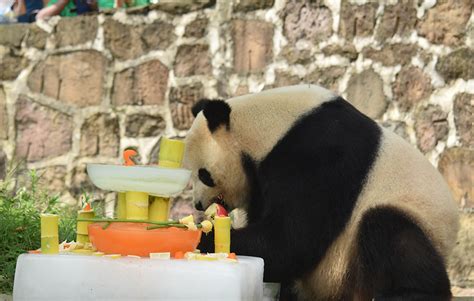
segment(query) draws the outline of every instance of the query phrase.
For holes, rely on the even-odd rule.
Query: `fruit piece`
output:
[[[208,233],[212,231],[213,226],[211,222],[207,220],[204,220],[202,223],[201,221],[202,231],[207,234]]]
[[[180,223],[183,224],[194,223],[194,219],[193,215],[189,215],[180,219],[179,220]]]
[[[83,211],[91,211],[92,209],[90,203],[86,203],[86,204],[83,209]]]
[[[212,219],[216,216],[223,217],[228,216],[228,212],[227,211],[222,205],[215,203],[213,203],[206,209],[205,214],[206,215],[208,219]]]

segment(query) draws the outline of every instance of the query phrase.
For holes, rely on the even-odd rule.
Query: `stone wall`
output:
[[[129,146],[138,146],[144,163],[155,162],[160,136],[184,137],[193,119],[189,108],[200,98],[229,97],[302,82],[321,84],[345,96],[362,111],[396,132],[421,150],[446,178],[462,212],[462,231],[452,261],[454,285],[474,286],[473,258],[474,230],[473,168],[472,107],[474,100],[474,29],[473,2],[469,0],[391,0],[379,1],[357,0],[294,1],[274,0],[202,0],[172,5],[163,4],[147,9],[68,19],[57,18],[31,25],[0,26],[0,178],[7,161],[25,158],[27,167],[37,169],[51,191],[59,193],[65,202],[74,203],[82,191],[94,191],[84,171],[87,162],[120,163],[120,151]]]

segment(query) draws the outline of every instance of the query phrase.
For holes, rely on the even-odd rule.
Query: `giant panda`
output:
[[[184,159],[184,166],[192,170],[196,206],[203,210],[212,203],[222,199],[230,209],[241,208],[247,213],[247,225],[231,232],[231,250],[237,254],[263,257],[265,264],[264,281],[282,283],[281,299],[298,300],[438,300],[449,300],[451,296],[449,279],[446,270],[446,259],[455,242],[458,226],[457,209],[447,186],[438,172],[415,148],[396,135],[380,126],[341,97],[322,87],[313,85],[296,85],[223,100],[202,100],[193,107],[194,121],[187,135]],[[200,248],[202,252],[213,252],[212,235],[202,237]]]

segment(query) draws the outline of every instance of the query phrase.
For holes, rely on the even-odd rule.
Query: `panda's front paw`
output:
[[[245,210],[238,208],[236,208],[229,213],[229,215],[231,218],[231,225],[233,229],[238,229],[243,228],[247,226],[247,213]]]

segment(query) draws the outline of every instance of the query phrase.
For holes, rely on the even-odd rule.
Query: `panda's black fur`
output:
[[[246,153],[241,154],[242,164],[249,181],[251,192],[248,210],[248,227],[232,231],[231,249],[238,254],[262,257],[265,261],[265,282],[282,282],[281,300],[297,300],[297,295],[293,289],[294,280],[307,276],[323,258],[328,249],[347,224],[372,166],[376,159],[381,137],[380,127],[342,98],[338,97],[319,106],[298,120],[262,161],[256,162]],[[450,300],[450,285],[443,260],[423,231],[411,217],[394,207],[384,206],[365,211],[357,236],[356,254],[352,258],[350,271],[337,300]],[[220,125],[227,127],[231,108],[224,102],[208,102],[196,105],[193,113],[197,114],[203,108],[209,128],[212,132]],[[204,252],[213,252],[213,235],[203,236],[199,249]]]

